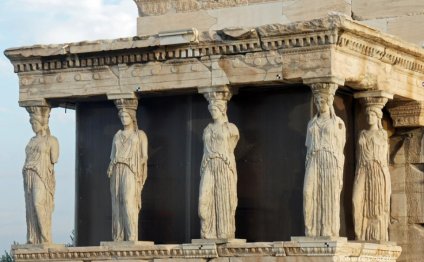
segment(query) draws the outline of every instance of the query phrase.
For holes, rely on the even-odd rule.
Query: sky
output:
[[[33,135],[26,110],[18,106],[19,83],[17,75],[13,73],[13,67],[3,53],[6,48],[43,44],[75,42],[86,40],[109,39],[132,36],[136,34],[137,7],[133,0],[0,0],[0,141],[0,255],[9,250],[12,243],[17,242],[22,244],[26,242],[25,204],[23,187],[22,168],[25,158],[25,146]],[[52,230],[54,243],[71,243],[70,235],[74,227],[75,167],[75,111],[56,108],[51,111],[50,122],[50,129],[52,134],[58,138],[60,146],[60,153],[59,162],[55,165],[56,181],[55,209],[53,215],[53,223]]]

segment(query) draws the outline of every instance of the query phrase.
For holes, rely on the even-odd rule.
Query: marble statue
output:
[[[147,177],[147,162],[148,156],[147,151],[148,145],[147,136],[143,131],[138,129],[136,115],[136,111],[138,103],[138,99],[118,99],[114,101],[119,111],[119,116],[123,126],[123,130],[119,130],[115,135],[113,139],[111,154],[111,161],[107,172],[110,179],[110,187],[112,199],[112,236],[114,241],[138,241],[138,221],[142,203],[141,200],[141,195],[144,184]]]
[[[199,202],[199,215],[201,222],[201,237],[204,239],[231,239],[235,238],[235,215],[237,204],[237,174],[234,150],[239,139],[239,132],[237,128],[234,124],[228,122],[227,113],[227,101],[231,98],[231,93],[227,92],[211,92],[204,94],[209,102],[208,108],[213,120],[205,129],[203,134],[204,150],[200,171],[201,175]]]
[[[383,128],[381,123],[382,115],[382,109],[387,101],[387,98],[365,97],[367,122],[369,126],[367,130],[362,130],[359,136],[358,147],[358,155],[353,193],[353,206],[355,235],[358,240],[365,240],[388,241],[388,230],[390,215],[391,182],[388,165],[388,159],[389,149],[387,132]]]
[[[23,173],[26,209],[27,233],[27,244],[47,244],[52,242],[51,226],[52,214],[54,207],[55,182],[54,165],[58,160],[59,154],[59,145],[57,139],[53,136],[51,136],[48,124],[49,118],[50,108],[46,106],[25,107],[30,115],[30,122],[35,135],[30,140],[25,150],[26,156]]]
[[[345,144],[346,135],[346,131],[344,123],[342,119],[336,116],[333,106],[334,95],[337,88],[336,84],[321,83],[311,85],[315,104],[318,112],[308,124],[306,142],[307,152],[305,164],[306,168],[303,193],[304,203],[305,235],[311,237],[328,236],[339,237],[340,221],[340,197],[343,181],[344,156],[343,152]]]

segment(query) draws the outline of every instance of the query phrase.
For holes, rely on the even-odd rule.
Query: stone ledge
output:
[[[227,243],[219,245],[213,244],[150,245],[139,246],[135,245],[124,246],[120,245],[115,245],[88,247],[54,247],[44,248],[37,246],[32,247],[27,245],[23,248],[19,246],[12,246],[12,253],[16,262],[31,261],[53,261],[57,262],[72,261],[167,261],[234,261],[247,261],[251,259],[255,261],[287,261],[282,258],[301,260],[303,256],[310,262],[319,261],[395,261],[400,256],[401,248],[391,243],[382,244],[357,242],[348,242],[346,238],[331,239],[292,238],[292,241],[280,242]]]

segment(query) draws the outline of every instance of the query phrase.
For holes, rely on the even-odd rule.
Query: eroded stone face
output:
[[[390,241],[396,241],[402,248],[402,255],[398,261],[421,261],[424,254],[422,247],[424,240],[424,229],[422,225],[424,222],[424,166],[423,154],[424,150],[423,144],[424,132],[423,128],[416,128],[414,129],[399,129],[395,135],[390,138],[391,150],[390,154],[391,164],[390,173],[391,171],[393,193],[391,199],[391,223],[389,229]]]

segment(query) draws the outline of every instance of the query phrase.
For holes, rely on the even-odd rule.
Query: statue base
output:
[[[154,244],[154,242],[150,241],[106,241],[104,242],[100,242],[100,246],[109,246],[107,247],[116,246],[123,246],[121,247],[130,246],[153,246]]]
[[[129,261],[170,262],[206,262],[210,261],[217,262],[239,261],[280,262],[296,261],[319,262],[347,261],[364,262],[380,261],[393,262],[400,256],[401,248],[396,245],[349,241],[345,238],[323,238],[293,237],[291,241],[269,242],[256,242],[248,243],[240,241],[221,243],[193,240],[198,243],[183,244],[149,245],[127,244],[111,242],[102,242],[102,246],[82,247],[68,247],[28,249],[17,246],[12,250],[12,255],[16,262],[33,262],[37,261],[62,262],[74,261],[81,262]]]
[[[191,243],[194,244],[213,244],[213,243],[218,245],[219,244],[234,243],[238,243],[243,244],[241,243],[246,243],[246,239],[192,239]]]
[[[63,244],[44,243],[43,243],[41,244],[22,244],[12,245],[11,248],[13,250],[18,249],[23,250],[42,249],[56,249],[65,248],[65,245]]]

